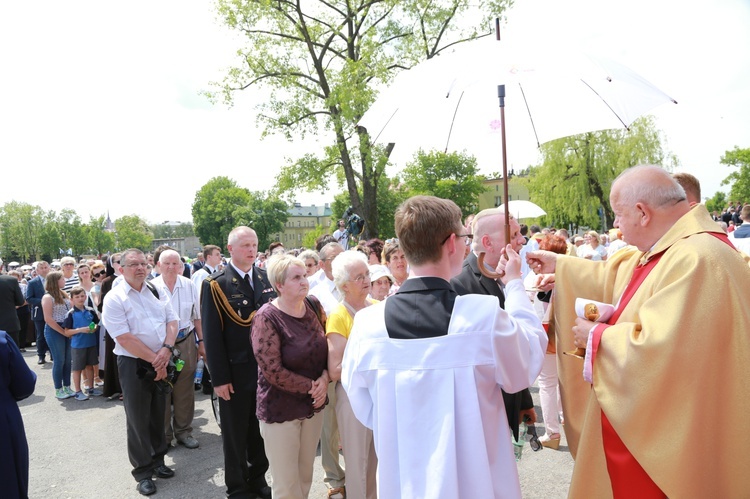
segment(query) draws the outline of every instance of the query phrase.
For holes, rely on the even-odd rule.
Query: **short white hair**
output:
[[[348,250],[341,253],[335,257],[332,263],[332,272],[334,283],[339,291],[343,292],[342,286],[351,279],[350,269],[353,264],[359,262],[364,263],[367,268],[368,262],[367,258],[362,252],[355,250]]]

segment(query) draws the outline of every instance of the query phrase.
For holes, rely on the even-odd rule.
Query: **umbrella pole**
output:
[[[502,153],[503,181],[504,212],[505,222],[505,238],[506,244],[511,244],[510,223],[508,181],[508,179],[506,145],[505,122],[504,102],[505,96],[505,85],[498,85],[498,93],[500,112],[501,134]]]

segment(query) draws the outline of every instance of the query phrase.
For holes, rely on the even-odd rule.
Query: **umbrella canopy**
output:
[[[13,261],[8,264],[9,267],[17,267],[21,264],[18,262]]]
[[[30,265],[24,265],[19,268],[24,271],[28,270],[32,270],[34,268]]]
[[[531,201],[523,200],[515,200],[508,202],[508,212],[517,219],[532,218],[537,218],[546,215],[546,211]],[[504,209],[506,205],[502,204],[499,208]]]
[[[601,56],[551,49],[543,54],[515,47],[510,43],[487,37],[459,45],[455,52],[435,57],[399,74],[390,87],[384,91],[360,121],[378,143],[395,143],[393,158],[410,159],[418,149],[436,149],[448,152],[464,150],[476,156],[481,168],[496,172],[501,165],[501,136],[503,129],[498,108],[497,86],[504,83],[506,92],[507,136],[508,149],[532,149],[549,140],[591,131],[627,127],[642,114],[661,104],[676,101],[627,67]]]

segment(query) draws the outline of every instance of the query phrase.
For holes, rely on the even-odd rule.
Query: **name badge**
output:
[[[230,298],[244,298],[244,294],[234,294],[230,296],[232,297]]]

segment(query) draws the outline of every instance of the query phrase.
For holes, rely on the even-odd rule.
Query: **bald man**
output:
[[[505,221],[504,210],[493,208],[480,211],[473,219],[472,224],[473,241],[472,252],[465,258],[460,275],[451,278],[451,285],[458,295],[476,294],[496,296],[501,308],[505,309],[505,296],[502,284],[481,274],[478,264],[478,253],[485,252],[484,264],[491,270],[497,267],[506,246],[504,225]],[[518,438],[519,422],[527,415],[531,421],[536,422],[536,415],[531,395],[528,388],[516,393],[503,393],[504,402],[509,425],[516,439]],[[510,244],[516,252],[520,252],[526,240],[520,233],[520,224],[512,217],[510,221],[511,239]]]
[[[587,383],[581,379],[582,362],[574,357],[558,355],[568,443],[576,459],[569,497],[742,497],[748,493],[743,473],[750,458],[750,398],[742,396],[750,379],[750,311],[745,302],[745,291],[750,285],[750,269],[702,205],[691,207],[683,188],[664,170],[655,166],[637,166],[624,171],[613,183],[610,196],[616,226],[631,245],[603,263],[540,252],[529,253],[529,265],[538,273],[555,273],[556,285],[555,301],[558,353],[578,346],[587,348],[587,365],[593,369]],[[575,316],[574,305],[576,297],[614,304],[618,307],[607,323],[595,323]],[[709,431],[720,421],[733,421],[732,432]],[[717,288],[723,294],[721,307],[714,305]]]

